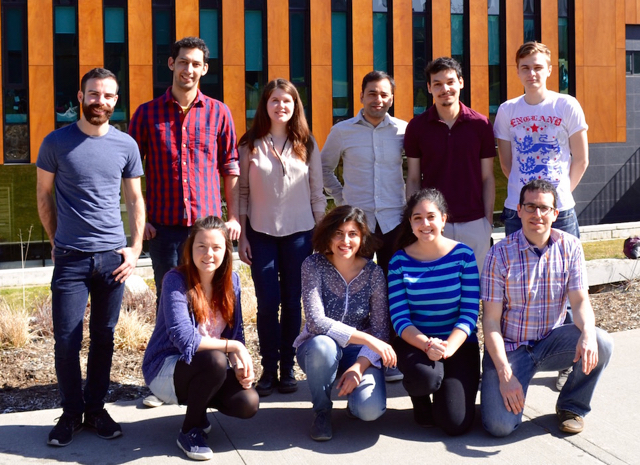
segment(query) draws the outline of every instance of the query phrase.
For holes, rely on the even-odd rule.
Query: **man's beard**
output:
[[[106,105],[102,106],[97,104],[93,104],[89,105],[82,102],[82,110],[85,118],[89,123],[93,125],[100,126],[105,123],[108,122],[113,113],[114,109]],[[93,110],[95,108],[103,109],[104,113],[102,114],[96,114]]]

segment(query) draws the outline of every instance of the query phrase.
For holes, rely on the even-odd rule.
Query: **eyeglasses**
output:
[[[539,209],[541,216],[545,216],[555,209],[554,207],[543,205],[537,205],[532,203],[528,203],[523,205],[522,206],[527,213],[535,213],[537,209],[538,211]]]

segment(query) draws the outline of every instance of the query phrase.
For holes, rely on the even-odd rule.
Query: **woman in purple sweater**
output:
[[[197,460],[209,460],[214,456],[205,439],[211,427],[206,415],[207,408],[214,408],[227,415],[242,418],[250,418],[258,411],[259,396],[251,386],[254,379],[253,362],[245,346],[240,301],[240,285],[238,276],[232,270],[232,245],[224,222],[216,217],[210,216],[196,221],[186,242],[183,255],[183,265],[165,274],[155,328],[145,353],[142,369],[146,382],[154,394],[165,403],[186,404],[187,410],[177,443],[189,458]]]

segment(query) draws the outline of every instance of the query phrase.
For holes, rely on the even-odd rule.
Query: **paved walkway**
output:
[[[362,464],[467,464],[471,463],[514,464],[640,464],[640,397],[638,393],[640,377],[640,329],[613,334],[616,346],[612,361],[596,391],[584,433],[571,436],[558,431],[554,411],[557,394],[552,388],[555,383],[555,373],[541,373],[534,380],[530,389],[525,410],[526,420],[514,434],[504,439],[493,438],[484,432],[478,419],[469,434],[451,439],[436,428],[422,429],[413,422],[410,402],[400,383],[389,384],[388,412],[376,422],[367,423],[347,418],[344,412],[345,400],[336,400],[333,416],[334,439],[325,443],[316,443],[307,436],[312,416],[307,385],[303,381],[298,392],[292,395],[275,394],[262,400],[260,412],[251,420],[238,420],[216,413],[209,414],[213,427],[208,441],[216,454],[211,464],[323,464],[337,463]],[[61,462],[79,464],[149,464],[184,463],[188,460],[174,443],[185,411],[179,406],[165,406],[154,409],[145,408],[139,401],[108,404],[109,413],[123,426],[124,437],[109,441],[101,440],[89,431],[81,431],[67,448],[54,448],[46,445],[46,438],[55,420],[61,413],[60,409],[0,415],[0,464],[37,464]]]

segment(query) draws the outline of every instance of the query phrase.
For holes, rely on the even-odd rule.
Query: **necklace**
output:
[[[276,148],[273,139],[273,135],[269,134],[270,138],[270,142],[273,149],[277,157],[281,163],[283,170],[283,176],[287,176],[287,172],[285,163],[284,159],[282,155],[284,152],[284,150],[288,141],[288,136],[286,137],[281,150],[279,153]]]

